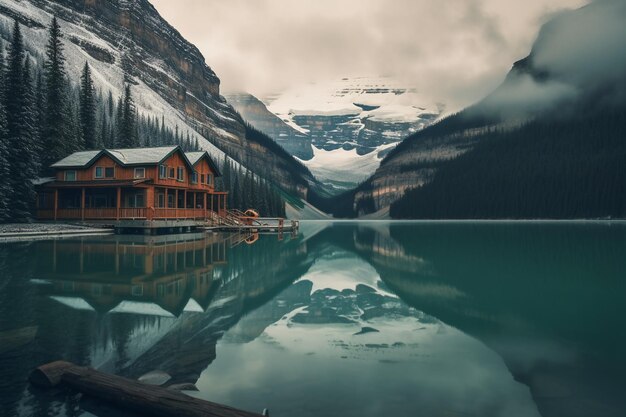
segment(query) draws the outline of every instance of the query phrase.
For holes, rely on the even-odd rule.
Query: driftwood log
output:
[[[91,368],[79,366],[65,361],[57,361],[39,367],[32,372],[29,378],[31,383],[40,387],[49,388],[63,384],[77,391],[106,402],[138,413],[152,416],[167,417],[260,417],[260,414],[243,411],[219,404],[191,397],[181,392],[157,386],[149,385],[122,377],[101,372]]]

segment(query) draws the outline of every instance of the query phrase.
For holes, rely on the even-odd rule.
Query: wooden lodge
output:
[[[56,175],[38,186],[37,217],[42,220],[68,220],[110,223],[119,226],[125,221],[143,227],[159,227],[154,224],[188,226],[215,223],[227,215],[226,198],[228,193],[215,191],[215,179],[221,175],[216,165],[207,152],[185,152],[178,146],[150,148],[98,150],[76,152],[52,165]]]

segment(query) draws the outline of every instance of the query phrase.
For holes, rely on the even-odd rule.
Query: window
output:
[[[76,181],[76,171],[74,170],[70,170],[72,171],[65,171],[65,181]]]
[[[178,167],[177,171],[177,175],[176,179],[179,181],[184,181],[184,168],[182,167]]]
[[[141,208],[145,207],[144,193],[140,194],[137,194],[135,197],[135,207]]]
[[[163,165],[159,165],[159,178],[163,179],[167,178],[167,166]]]
[[[191,178],[192,185],[193,184],[197,184],[198,180],[198,174],[197,172],[193,172]]]
[[[169,173],[168,178],[173,178],[171,179],[175,178],[175,169],[172,167],[169,168]]]
[[[134,171],[134,178],[136,179],[140,179],[145,178],[145,168],[135,168]]]
[[[143,285],[139,284],[141,285],[133,285],[131,288],[131,295],[134,296],[142,296],[143,294]]]
[[[201,174],[201,184],[205,184],[205,174]]]
[[[213,179],[211,174],[207,174],[207,185],[212,185],[212,183]]]
[[[132,194],[127,197],[127,206],[131,208],[143,208],[145,207],[145,203],[144,194],[142,193],[135,193],[137,194]]]
[[[114,167],[107,167],[97,166],[95,169],[95,173],[94,175],[96,179],[109,178],[114,178],[114,171],[115,173]]]
[[[92,284],[92,295],[97,297],[102,295],[103,290],[103,286],[100,284]]]

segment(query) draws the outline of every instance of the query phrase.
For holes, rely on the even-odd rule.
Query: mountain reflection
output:
[[[25,383],[29,371],[42,363],[61,358],[133,378],[156,372],[167,375],[169,384],[195,383],[206,399],[256,411],[269,406],[273,415],[328,416],[413,415],[417,409],[429,415],[549,416],[620,415],[626,404],[620,393],[626,388],[621,376],[626,366],[620,355],[626,345],[621,329],[626,325],[623,273],[626,269],[626,235],[624,226],[594,224],[339,223],[303,223],[300,235],[282,241],[271,235],[246,240],[246,236],[207,234],[150,237],[116,236],[20,243],[0,247],[0,377],[1,407],[12,415],[80,415],[86,408],[98,415],[116,414],[74,397],[60,398],[34,391]]]
[[[622,358],[626,345],[626,336],[617,330],[626,326],[625,285],[623,279],[626,268],[626,228],[622,225],[592,224],[518,224],[425,223],[409,227],[398,223],[388,227],[359,227],[354,230],[354,247],[361,256],[371,262],[386,285],[406,302],[479,339],[500,354],[516,379],[529,386],[543,416],[620,416],[626,408],[626,402],[621,394],[626,387],[622,378],[626,363]]]

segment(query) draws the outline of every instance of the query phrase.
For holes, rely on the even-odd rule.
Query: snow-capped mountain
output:
[[[341,148],[348,149],[357,148],[359,155],[371,152],[381,145],[398,142],[408,135],[426,127],[439,117],[444,108],[433,100],[418,93],[416,89],[407,87],[392,79],[386,78],[344,78],[337,81],[325,83],[314,83],[293,88],[275,96],[271,96],[264,99],[270,111],[295,128],[309,135],[314,146],[328,150]]]
[[[378,77],[344,78],[330,82],[321,82],[298,86],[278,94],[268,96],[262,99],[269,111],[278,116],[286,125],[307,136],[313,149],[310,155],[292,151],[314,174],[318,179],[337,190],[350,188],[374,172],[387,151],[404,138],[428,126],[440,117],[444,109],[443,105],[411,88],[390,78]],[[279,141],[288,150],[294,147]],[[258,127],[257,122],[250,118],[251,123]]]
[[[125,78],[130,80],[137,109],[140,114],[163,117],[167,126],[173,129],[178,126],[180,132],[194,132],[202,137],[200,145],[221,161],[225,154],[255,172],[260,173],[286,190],[305,197],[312,178],[296,160],[267,144],[246,137],[246,127],[241,117],[220,94],[220,81],[197,48],[182,37],[179,32],[164,20],[148,0],[111,0],[103,1],[81,0],[0,0],[0,43],[6,45],[14,19],[21,24],[26,48],[35,59],[42,59],[48,36],[48,28],[53,16],[57,16],[61,28],[68,75],[73,82],[77,82],[84,63],[89,62],[96,87],[106,95],[110,91],[115,99],[122,95]]]

